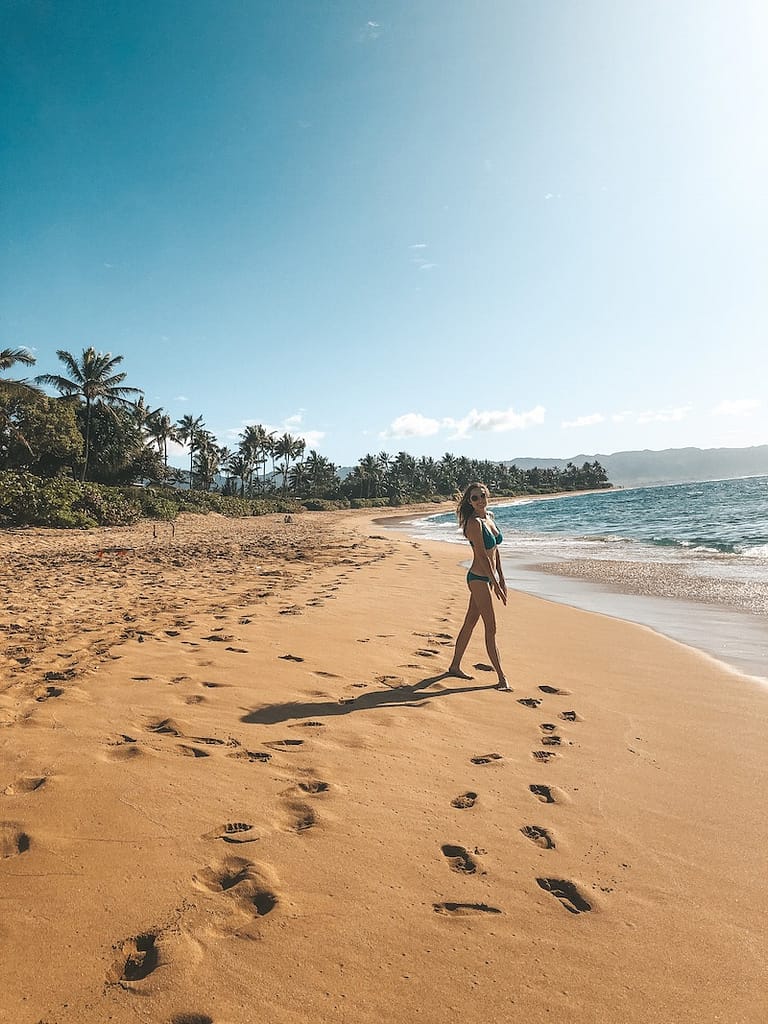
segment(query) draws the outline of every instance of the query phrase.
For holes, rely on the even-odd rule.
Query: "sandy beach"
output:
[[[462,549],[382,528],[378,511],[237,520],[186,515],[175,523],[86,532],[27,530],[0,532],[0,562],[5,598],[0,630],[0,1020],[15,1024],[317,1022],[648,1024],[762,1024],[768,1016],[766,945],[768,824],[763,794],[768,780],[768,689],[646,628],[514,592],[499,614],[499,646],[514,693],[497,692],[478,629],[468,652],[471,681],[443,677],[466,606]]]

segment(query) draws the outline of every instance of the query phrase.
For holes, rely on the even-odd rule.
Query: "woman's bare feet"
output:
[[[458,666],[449,666],[449,667],[445,674],[448,676],[456,677],[461,679],[468,680],[474,679],[472,678],[474,677],[466,673]]]
[[[510,687],[506,678],[507,677],[502,677],[499,681],[496,688],[503,692],[513,692],[512,687]]]

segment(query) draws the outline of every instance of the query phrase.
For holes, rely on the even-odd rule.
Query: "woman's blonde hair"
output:
[[[469,484],[461,494],[457,494],[457,506],[456,513],[460,528],[466,534],[465,526],[468,520],[474,517],[475,513],[474,507],[470,500],[470,494],[477,489],[482,490],[488,499],[490,497],[490,493],[486,485],[477,481]]]

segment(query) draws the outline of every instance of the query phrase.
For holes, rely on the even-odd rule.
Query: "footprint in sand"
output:
[[[575,884],[569,881],[552,878],[536,878],[537,883],[541,888],[555,896],[569,913],[576,914],[592,910],[591,905],[579,891]]]
[[[304,740],[292,739],[282,739],[284,740],[269,741],[264,743],[264,745],[273,749],[293,751],[304,744]]]
[[[452,870],[459,873],[472,874],[476,873],[478,869],[478,864],[467,850],[459,846],[449,844],[445,844],[441,847],[441,851],[448,861]]]
[[[291,654],[285,654],[278,657],[282,660],[297,662],[299,663],[304,662],[305,658]]]
[[[502,759],[502,755],[498,753],[489,753],[484,755],[477,755],[471,758],[471,763],[478,765],[485,765]]]
[[[7,796],[36,792],[46,785],[48,778],[47,776],[26,776],[18,779],[13,783],[7,786],[3,792]]]
[[[145,753],[140,747],[134,743],[125,742],[125,743],[118,742],[110,745],[110,749],[107,752],[108,759],[121,762],[131,760],[145,756]]]
[[[487,672],[493,672],[494,670],[492,666],[485,663],[476,663],[473,667],[477,670]]]
[[[557,756],[553,751],[536,750],[532,752],[532,756],[537,762],[545,763]]]
[[[542,702],[540,699],[534,698],[521,698],[516,701],[520,704],[526,707],[533,709],[537,708]]]
[[[570,695],[570,691],[560,689],[556,687],[549,685],[541,685],[537,688],[543,693],[551,695]]]
[[[554,840],[546,828],[533,825],[527,825],[520,829],[524,836],[543,849],[554,849],[556,845]]]
[[[160,936],[158,932],[147,932],[123,941],[116,947],[118,955],[108,976],[108,981],[117,984],[129,983],[144,980],[163,963],[157,941]]]
[[[436,913],[452,916],[470,916],[486,914],[502,914],[501,910],[484,903],[441,902],[433,904],[433,908]]]
[[[23,854],[29,850],[31,844],[29,836],[24,832],[20,826],[12,822],[0,822],[0,859],[6,859]]]
[[[214,1019],[206,1014],[194,1013],[185,1013],[176,1014],[169,1019],[169,1024],[214,1024]]]
[[[560,746],[562,741],[560,736],[551,734],[545,734],[541,739],[542,745],[547,746]]]
[[[562,720],[569,722],[580,722],[584,720],[573,710],[564,711],[557,716]]]
[[[311,780],[302,781],[297,783],[298,789],[307,794],[312,795],[316,795],[327,792],[330,788],[330,783],[316,779],[309,779]]]
[[[459,809],[467,809],[474,806],[479,794],[469,791],[458,796],[451,801],[452,806]]]
[[[555,723],[540,723],[540,728],[543,732],[550,733],[555,731],[557,727]]]
[[[205,758],[210,756],[208,751],[186,744],[179,744],[177,748],[182,755],[183,756],[198,758]]]
[[[53,686],[48,686],[35,691],[35,700],[38,702],[43,702],[49,699],[59,697],[64,693],[63,689]]]
[[[147,731],[153,732],[163,735],[170,735],[180,737],[184,735],[183,731],[178,723],[173,718],[166,718],[150,722],[147,726]]]
[[[237,653],[248,653],[248,649],[239,648],[230,646],[226,648],[226,651]]]
[[[530,784],[528,790],[542,802],[552,804],[564,802],[562,795],[557,789],[545,785],[537,784]]]
[[[290,728],[295,728],[299,727],[304,728],[312,727],[315,728],[324,728],[325,724],[319,721],[308,721],[304,722],[293,723],[287,726]]]
[[[229,843],[238,843],[236,844],[255,842],[261,837],[253,831],[255,827],[251,824],[243,822],[229,822],[218,826],[202,835],[201,838],[208,840],[213,840],[220,839]]]
[[[285,807],[285,815],[277,822],[282,831],[301,833],[309,830],[317,825],[317,817],[315,812],[309,805],[296,801],[287,801]]]
[[[239,760],[244,760],[252,763],[256,761],[266,763],[272,759],[272,754],[261,751],[252,751],[243,748],[227,755],[228,757]]]

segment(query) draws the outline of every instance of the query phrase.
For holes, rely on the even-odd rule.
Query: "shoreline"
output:
[[[266,1011],[271,1024],[362,1024],[411,1019],[415,998],[423,1024],[524,1019],[532,1024],[711,1024],[724,1019],[761,1024],[767,975],[762,943],[765,919],[768,822],[754,788],[767,769],[768,695],[687,648],[633,624],[513,592],[499,615],[500,650],[514,693],[501,694],[487,671],[480,629],[467,650],[468,681],[443,675],[467,604],[454,549],[382,530],[368,510],[295,518],[184,517],[173,535],[153,536],[151,524],[76,536],[51,530],[0,539],[0,571],[8,594],[0,628],[0,890],[7,955],[0,960],[1,1019],[18,1024],[133,1024],[134,1020],[245,1022]],[[77,951],[76,971],[69,955],[40,959],[40,949]],[[711,985],[713,961],[730,985]]]
[[[768,681],[768,621],[760,612],[765,604],[765,594],[745,597],[723,580],[720,587],[721,594],[713,596],[705,580],[685,573],[681,567],[671,563],[587,559],[540,562],[529,555],[502,553],[508,584],[532,596],[644,626],[714,659],[728,668],[766,685]],[[395,531],[402,531],[422,542],[439,544],[459,548],[461,543],[427,536],[408,527],[431,517],[410,514],[378,519],[379,524]],[[468,565],[470,558],[457,556],[457,564]],[[722,591],[733,593],[733,601],[723,600]]]

